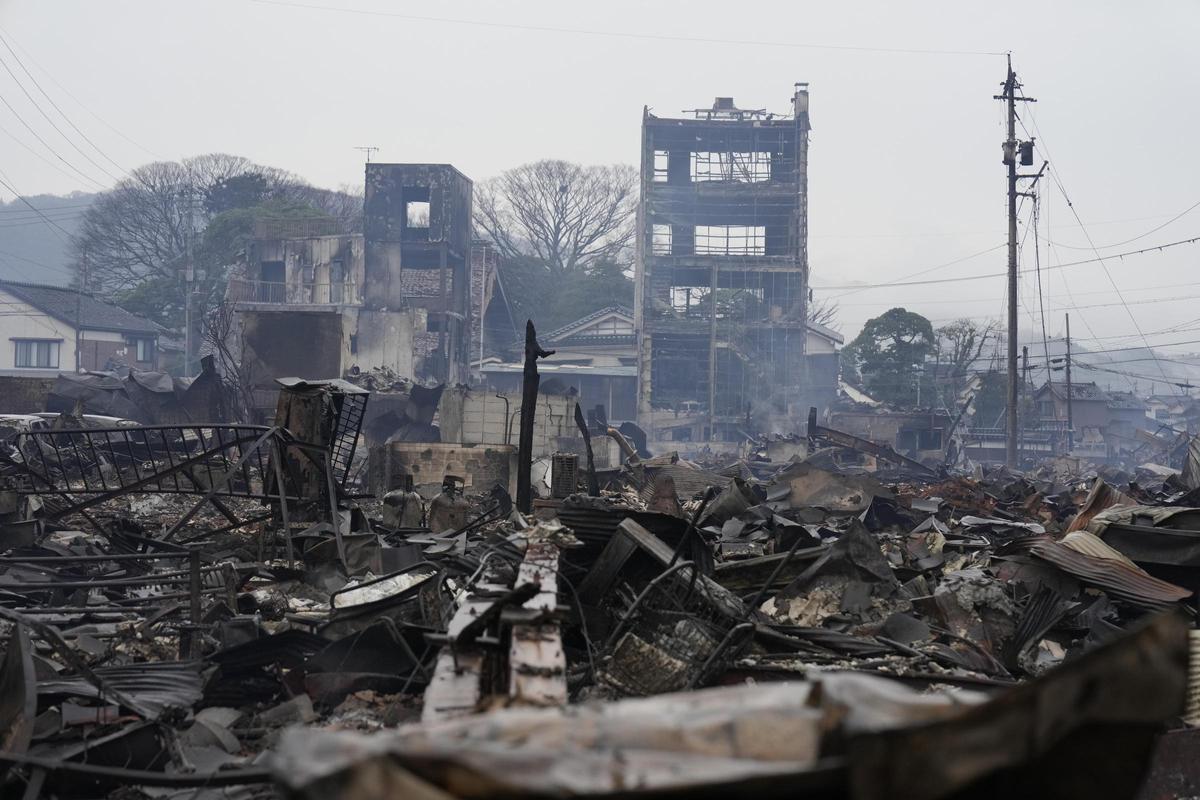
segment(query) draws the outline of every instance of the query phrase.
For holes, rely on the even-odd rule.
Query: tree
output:
[[[237,208],[245,208],[257,205],[270,197],[272,188],[267,178],[262,172],[255,171],[240,174],[220,179],[206,189],[204,197],[204,206],[209,215],[215,215]]]
[[[231,267],[238,263],[241,253],[253,239],[256,221],[331,219],[313,206],[286,200],[269,200],[250,208],[234,208],[213,216],[203,231],[195,237],[193,253],[195,268],[193,286],[193,310],[197,320],[203,318],[214,304],[219,303],[223,296]],[[178,329],[184,319],[185,283],[175,276],[152,275],[131,287],[113,292],[113,299],[124,308],[170,329]]]
[[[584,166],[556,160],[544,160],[512,169],[477,186],[475,194],[475,224],[507,259],[533,259],[541,263],[553,279],[583,270],[600,261],[622,261],[633,236],[638,176],[635,168],[625,165],[603,166]]]
[[[988,344],[997,340],[998,326],[994,320],[979,321],[963,318],[942,326],[936,329],[938,361],[937,387],[944,407],[948,410],[953,410],[961,403],[960,396],[970,376]]]
[[[808,308],[808,321],[812,323],[819,324],[824,326],[831,327],[835,324],[840,309],[837,303],[828,298],[823,298],[810,304]]]
[[[858,335],[843,352],[843,359],[849,361],[852,368],[847,374],[859,374],[867,392],[878,399],[899,406],[917,406],[917,394],[930,386],[924,368],[925,361],[935,350],[936,340],[932,325],[925,317],[901,308],[892,308],[880,316],[869,320]]]
[[[261,166],[241,157],[218,153],[194,157],[178,162],[156,162],[139,167],[109,191],[99,195],[86,213],[71,246],[77,271],[86,269],[88,287],[125,305],[129,310],[148,315],[168,328],[179,329],[183,321],[183,270],[189,245],[193,247],[196,267],[207,276],[198,279],[196,289],[205,295],[215,288],[237,248],[230,249],[235,242],[244,243],[252,227],[252,217],[236,218],[237,210],[258,209],[254,214],[285,214],[289,217],[337,218],[341,227],[361,220],[361,197],[342,198],[340,193],[310,187],[296,176],[279,169]],[[208,233],[218,219],[225,221]]]
[[[624,305],[632,308],[634,297],[634,284],[626,272],[625,266],[611,261],[598,261],[585,270],[569,273],[557,280],[549,280],[545,266],[535,259],[518,258],[502,261],[500,268],[500,277],[516,319],[532,319],[539,330],[550,331],[605,307],[615,305]]]

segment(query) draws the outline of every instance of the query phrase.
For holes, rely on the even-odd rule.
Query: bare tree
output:
[[[811,303],[808,307],[808,321],[812,323],[818,324],[829,327],[835,324],[840,309],[837,303],[828,298],[824,298]]]
[[[634,168],[626,165],[584,166],[557,160],[543,160],[512,169],[477,186],[475,196],[475,224],[506,258],[533,258],[544,263],[553,275],[558,276],[584,269],[599,260],[617,260],[632,240],[638,176]]]
[[[963,318],[935,329],[939,366],[939,384],[941,388],[943,401],[947,407],[952,408],[958,404],[958,397],[988,344],[996,339],[999,329],[995,320],[981,321]]]
[[[243,422],[249,420],[253,402],[248,372],[242,358],[234,352],[240,349],[240,337],[236,327],[235,304],[227,298],[212,305],[206,314],[204,330],[204,348],[215,357],[218,371],[226,388],[227,396],[232,399],[230,411],[235,421]]]
[[[177,279],[191,232],[204,229],[211,212],[205,201],[216,186],[228,185],[232,179],[252,175],[258,177],[266,195],[288,199],[305,195],[304,201],[322,195],[322,191],[308,186],[298,177],[283,170],[260,166],[242,157],[218,153],[198,156],[178,162],[156,162],[137,168],[111,190],[100,195],[85,213],[79,232],[73,239],[74,262],[81,268],[86,260],[89,285],[108,295],[130,290],[151,279]],[[343,202],[340,198],[321,196],[322,203],[333,205]],[[354,201],[343,212],[352,218]]]

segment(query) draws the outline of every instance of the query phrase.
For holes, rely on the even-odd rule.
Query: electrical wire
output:
[[[61,273],[70,276],[74,273],[67,268],[49,264],[25,257],[8,251],[0,250],[0,254],[12,258],[27,262],[33,265]]]
[[[44,215],[41,210],[34,206],[18,191],[14,187],[7,179],[3,172],[0,170],[0,185],[7,189],[11,193],[16,196],[16,198],[43,217],[46,224],[54,228],[65,241],[70,242],[72,235],[54,221]]]
[[[1061,194],[1077,224],[1084,235],[1110,283],[1120,299],[1126,313],[1135,329],[1145,342],[1146,338],[1138,322],[1131,311],[1125,303],[1124,298],[1111,273],[1106,262],[1097,249],[1091,235],[1066,191],[1065,186],[1059,174],[1059,170],[1055,167],[1049,170],[1051,178]],[[1035,113],[1031,110],[1030,115],[1031,122],[1041,141],[1041,145],[1048,159],[1051,155],[1043,134],[1038,126]],[[1024,121],[1020,120],[1021,127],[1030,138],[1034,137],[1024,125]],[[1159,364],[1159,369],[1165,379],[1165,370]],[[1085,322],[1090,333],[1095,334],[1090,326]],[[1064,278],[1064,287],[1066,282]]]
[[[115,182],[121,179],[110,172],[78,146],[75,141],[66,135],[58,125],[42,107],[28,90],[9,65],[6,59],[0,53],[0,64],[9,75],[27,99],[52,128],[65,141],[89,163],[109,178]]]
[[[1172,224],[1200,206],[1200,201],[1197,202],[1167,221],[1137,236],[1118,242],[1096,246],[1100,249],[1109,249],[1113,247],[1122,246],[1144,238]],[[1090,250],[1096,248],[1067,245],[1056,241],[1054,245],[1065,249],[1080,250]]]
[[[951,278],[930,279],[915,281],[898,281],[874,284],[850,284],[813,287],[814,290],[847,290],[862,291],[876,289],[910,286],[936,285],[950,283],[966,282],[1006,276],[1007,271]],[[1057,271],[1072,267],[1102,262],[1108,259],[1129,257],[1200,242],[1200,236],[1106,256],[1057,264],[1044,267],[1044,271]],[[1018,270],[1018,274],[1029,274],[1034,270]]]
[[[54,156],[80,177],[97,188],[103,190],[105,186],[80,170],[68,161],[42,138],[37,132],[20,114],[3,95],[0,95],[0,101],[30,133],[40,143]]]
[[[44,76],[87,113],[115,134],[152,157],[159,160],[164,160],[163,156],[154,152],[128,136],[98,115],[80,100],[62,84],[23,47],[7,32],[0,28],[0,34],[7,36],[10,43],[23,53],[26,59],[41,71]]]
[[[76,133],[101,156],[123,173],[129,173],[127,169],[110,157],[98,146],[72,121],[55,101],[44,89],[17,54],[4,35],[0,33],[0,42],[8,51],[17,64],[41,94]],[[91,162],[115,180],[118,179],[89,158]],[[12,71],[8,70],[11,76]]]

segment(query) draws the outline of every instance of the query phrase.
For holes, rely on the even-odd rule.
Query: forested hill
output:
[[[74,234],[95,194],[76,192],[66,196],[40,195],[27,197],[29,205],[19,199],[0,203],[0,279],[5,279],[54,284],[67,284],[71,279],[69,234]]]

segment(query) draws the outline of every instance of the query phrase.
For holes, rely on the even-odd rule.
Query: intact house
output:
[[[604,407],[609,422],[634,421],[637,413],[637,346],[633,310],[620,305],[603,308],[537,338],[543,348],[555,351],[553,355],[538,361],[538,370],[542,377],[542,387],[546,392],[574,390],[584,408],[592,409],[599,405]],[[515,360],[506,361],[491,356],[480,363],[480,372],[488,387],[499,392],[519,392],[522,379],[523,362]],[[514,356],[524,345],[515,342],[512,348]]]
[[[23,376],[52,376],[60,372],[109,369],[121,365],[147,370],[159,369],[159,339],[161,328],[154,323],[86,293],[66,287],[0,280],[0,301],[4,313],[0,314],[0,374]]]

